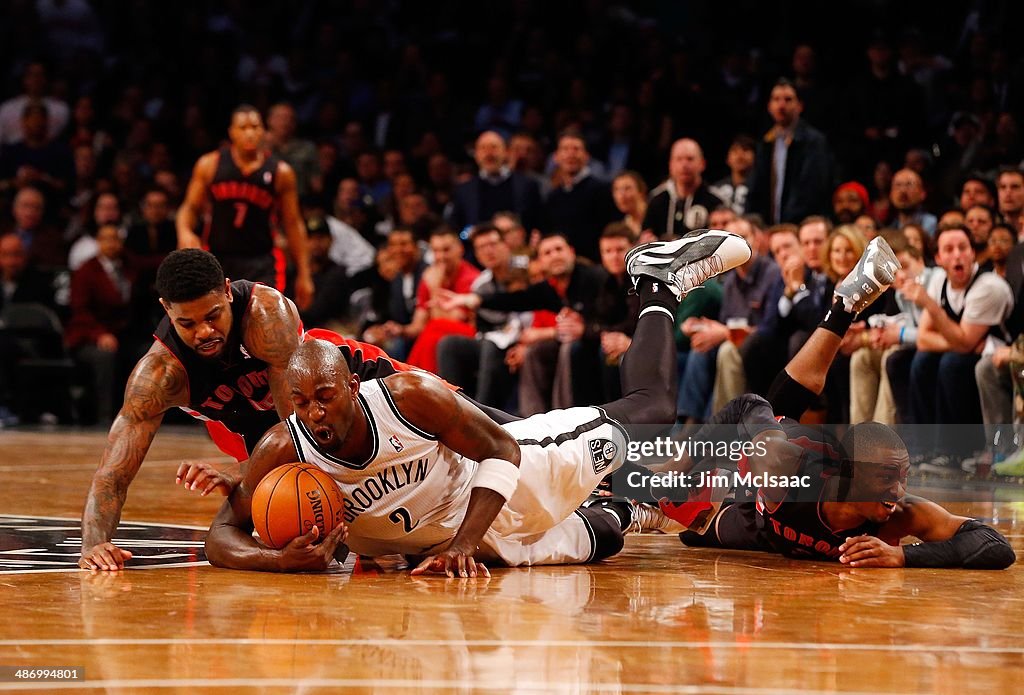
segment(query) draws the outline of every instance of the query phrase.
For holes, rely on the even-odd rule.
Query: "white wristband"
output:
[[[517,486],[520,475],[520,468],[507,460],[495,458],[489,458],[479,462],[477,470],[472,481],[472,488],[486,488],[494,491],[501,495],[506,501],[511,498]]]

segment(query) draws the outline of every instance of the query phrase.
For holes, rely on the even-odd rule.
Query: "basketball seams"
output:
[[[271,510],[271,505],[276,489],[291,468],[295,467],[295,464],[287,464],[280,467],[282,470],[266,497],[266,509],[264,513],[264,524],[267,535],[266,541],[272,547],[276,547],[273,540],[270,526]],[[257,490],[260,488],[257,485]]]
[[[263,492],[253,495],[258,499],[254,509],[265,509],[265,516],[260,524],[255,524],[258,514],[254,514],[254,525],[263,526],[257,530],[269,546],[278,547],[277,541],[286,538],[292,539],[305,534],[304,522],[307,517],[315,524],[315,515],[310,515],[312,504],[305,494],[315,489],[319,491],[322,502],[323,526],[323,536],[330,532],[335,524],[335,515],[340,514],[342,495],[333,478],[315,465],[304,462],[293,462],[276,468],[264,478]],[[280,484],[294,484],[292,493],[285,492],[287,488],[282,488],[279,496],[278,491]],[[297,516],[288,520],[284,515],[291,514],[293,509]],[[295,508],[286,496],[293,493]],[[337,495],[337,503],[331,498],[332,493]],[[275,505],[274,498],[283,496]],[[276,475],[275,479],[267,480],[271,475]],[[294,481],[285,481],[290,475]],[[330,488],[328,481],[335,489]]]
[[[305,532],[303,524],[302,496],[300,490],[300,483],[301,477],[305,472],[301,467],[294,477],[295,479],[295,496],[298,531],[299,535],[304,535]]]

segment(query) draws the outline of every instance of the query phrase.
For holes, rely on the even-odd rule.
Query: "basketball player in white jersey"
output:
[[[622,533],[631,523],[612,508],[579,508],[598,484],[624,462],[628,438],[625,425],[672,423],[677,379],[673,324],[680,297],[713,276],[748,261],[751,252],[744,239],[720,230],[700,230],[675,241],[646,243],[627,254],[627,268],[642,304],[633,341],[622,363],[623,398],[601,407],[581,407],[552,411],[500,426],[431,377],[410,372],[362,382],[348,370],[335,345],[322,341],[309,341],[295,350],[286,373],[295,414],[268,431],[251,456],[249,469],[214,521],[206,541],[207,558],[216,566],[251,570],[290,571],[326,568],[342,545],[366,557],[398,553],[424,559],[412,573],[436,572],[465,578],[488,573],[485,563],[511,566],[592,562],[614,555],[623,547]],[[345,495],[342,522],[322,540],[316,527],[278,551],[262,545],[252,536],[251,495],[263,477],[274,468],[297,459],[314,464],[334,477]]]

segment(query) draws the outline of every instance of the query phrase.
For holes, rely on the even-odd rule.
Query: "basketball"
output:
[[[252,517],[255,529],[261,539],[267,546],[277,549],[282,548],[295,538],[309,532],[315,524],[319,528],[322,539],[342,520],[343,507],[341,490],[330,476],[312,464],[304,463],[290,463],[276,468],[266,475],[257,486],[252,499]]]

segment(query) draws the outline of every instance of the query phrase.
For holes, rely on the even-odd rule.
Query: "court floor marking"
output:
[[[414,646],[431,647],[545,647],[671,649],[723,648],[772,650],[776,649],[824,651],[880,651],[929,653],[942,652],[985,654],[1018,654],[1024,656],[1024,647],[997,647],[966,645],[942,645],[908,644],[893,645],[854,643],[774,642],[695,641],[527,640],[403,639],[308,639],[286,638],[97,638],[0,640],[0,647],[63,646],[109,646],[236,645],[280,645],[405,647]]]
[[[443,689],[466,689],[507,691],[510,684],[468,680],[364,679],[297,678],[246,678],[242,679],[125,679],[69,681],[37,681],[29,683],[0,683],[0,690],[17,690],[40,689],[42,685],[48,690],[111,688],[267,688],[271,687],[332,688],[377,687],[420,689],[424,688]],[[571,681],[551,682],[515,682],[515,691],[526,690],[541,692],[578,692],[582,690],[606,689],[610,691],[670,693],[722,693],[736,695],[768,695],[797,692],[807,695],[822,695],[836,691],[732,686],[680,684],[675,685],[608,682],[575,682]],[[879,691],[844,691],[843,695],[878,695]]]
[[[77,463],[28,463],[0,466],[0,473],[8,473],[31,472],[94,470],[99,464],[99,456],[96,460]],[[223,456],[213,455],[209,457],[161,459],[148,459],[142,464],[150,468],[177,466],[185,461],[194,461],[215,464],[224,464],[233,462],[235,460]]]

